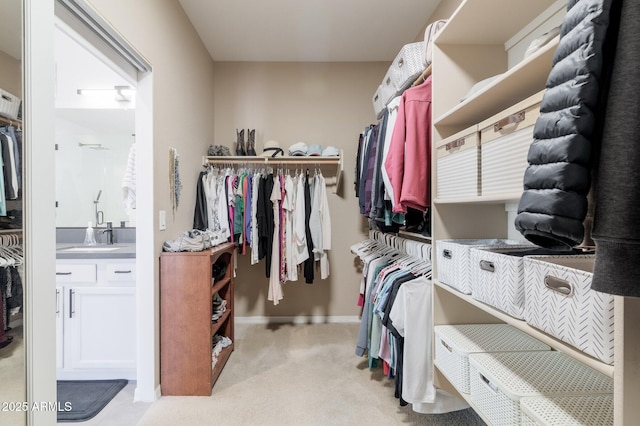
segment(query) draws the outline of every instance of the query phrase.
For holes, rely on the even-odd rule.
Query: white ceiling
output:
[[[440,0],[268,0],[179,0],[214,61],[312,61],[333,62],[392,61],[403,45],[412,42],[417,38]]]

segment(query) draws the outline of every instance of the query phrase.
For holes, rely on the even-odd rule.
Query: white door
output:
[[[136,365],[136,306],[135,287],[75,287],[67,290],[67,296],[70,300],[69,312],[65,319],[65,369],[98,369],[102,368],[119,369],[134,369]]]

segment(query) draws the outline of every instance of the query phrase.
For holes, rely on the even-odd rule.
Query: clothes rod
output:
[[[14,126],[12,125],[20,126],[21,124],[21,120],[8,118],[3,116],[0,116],[0,123],[9,124],[7,125]]]
[[[272,157],[250,156],[203,156],[203,165],[214,164],[260,164],[264,165],[269,164],[328,164],[332,165],[341,163],[341,156],[313,156],[309,157],[305,156],[290,156]]]
[[[432,65],[430,64],[423,72],[413,83],[411,87],[414,87],[421,84],[431,75],[432,71]]]

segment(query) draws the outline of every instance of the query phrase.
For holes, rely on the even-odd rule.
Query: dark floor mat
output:
[[[127,384],[128,380],[75,380],[73,381],[57,381],[57,391],[58,407],[57,420],[60,422],[79,422],[89,420],[99,413]]]

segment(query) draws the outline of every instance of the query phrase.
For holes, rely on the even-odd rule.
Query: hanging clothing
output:
[[[634,266],[640,252],[640,175],[637,168],[640,163],[640,119],[637,113],[639,104],[638,77],[637,68],[640,63],[637,53],[640,48],[640,33],[637,24],[640,14],[640,4],[631,1],[621,2],[613,1],[610,27],[617,36],[614,61],[608,63],[611,67],[606,105],[595,189],[595,210],[592,236],[597,248],[591,288],[597,291],[623,296],[640,297],[640,272]]]
[[[206,179],[207,175],[206,171],[200,172],[197,180],[196,193],[196,201],[194,211],[193,229],[206,230],[208,226],[208,203],[206,198],[206,194],[204,188],[204,183]]]
[[[403,94],[400,102],[388,153],[384,166],[387,170],[393,193],[393,212],[406,213],[408,206],[423,211],[430,205],[431,145],[431,138],[430,134],[431,120],[432,79],[430,75],[425,82],[420,85],[407,89]]]
[[[273,302],[276,306],[283,297],[282,291],[282,287],[280,279],[280,240],[279,236],[280,230],[280,221],[279,202],[281,199],[281,193],[280,180],[277,176],[274,178],[272,177],[273,184],[270,199],[272,204],[274,221],[273,224],[272,243],[270,271],[269,281],[268,300]]]
[[[311,184],[308,172],[307,170],[304,180],[304,195],[305,217],[305,235],[309,257],[304,262],[304,270],[305,282],[308,284],[312,284],[314,280],[314,264],[313,243],[310,228],[311,206]]]

